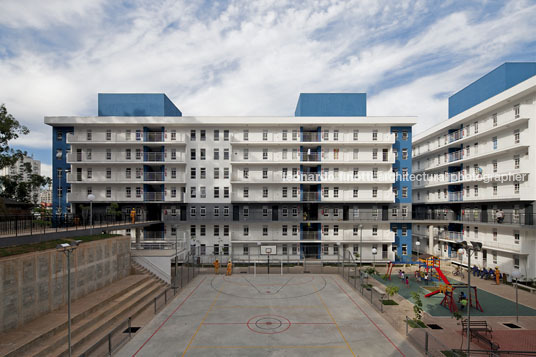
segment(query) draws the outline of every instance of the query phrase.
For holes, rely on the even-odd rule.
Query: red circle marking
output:
[[[287,319],[281,316],[277,315],[259,315],[253,317],[249,319],[246,325],[247,325],[248,329],[249,329],[253,332],[261,334],[276,334],[281,333],[289,329],[291,325],[291,322]],[[254,319],[257,319],[262,317],[276,317],[287,321],[286,322],[282,322],[282,324],[287,324],[287,327],[280,331],[270,332],[263,332],[257,331],[250,326],[251,323],[256,323],[251,321]],[[266,324],[270,324],[267,321]]]

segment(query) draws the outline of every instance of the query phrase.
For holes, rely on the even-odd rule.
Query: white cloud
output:
[[[161,1],[157,3],[139,1],[135,9],[121,9],[111,15],[102,1],[45,2],[11,1],[3,8],[2,25],[17,29],[38,28],[45,31],[56,23],[72,28],[71,37],[78,40],[75,49],[40,51],[25,43],[18,44],[11,57],[0,57],[0,96],[12,113],[32,129],[30,136],[19,140],[18,144],[33,148],[50,147],[50,129],[42,124],[44,115],[95,115],[97,92],[166,92],[186,115],[292,115],[299,92],[370,91],[369,115],[419,115],[417,132],[447,117],[446,93],[455,92],[511,55],[523,52],[525,46],[533,40],[532,27],[536,6],[529,3],[509,3],[496,14],[480,17],[478,6],[448,13],[449,4],[435,7],[427,2],[347,1],[276,2],[266,0],[251,2],[232,1],[222,12],[210,1],[201,9],[196,2]]]
[[[42,163],[41,164],[41,176],[44,176],[52,178],[52,166],[48,164]]]

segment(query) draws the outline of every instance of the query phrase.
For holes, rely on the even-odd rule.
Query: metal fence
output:
[[[82,357],[93,357],[110,356],[132,338],[138,328],[152,318],[158,313],[181,292],[184,287],[199,275],[199,266],[196,262],[195,257],[189,253],[185,260],[176,266],[176,270],[172,269],[172,285],[160,294],[148,301],[139,309],[133,314],[121,322],[111,331],[101,338],[84,352],[79,355]]]
[[[43,234],[61,231],[65,231],[89,229],[93,226],[95,228],[99,228],[132,223],[131,217],[127,214],[122,213],[120,214],[93,214],[93,220],[87,215],[64,214],[60,215],[48,214],[10,216],[0,216],[0,236],[10,236],[33,235]],[[141,217],[136,217],[135,222],[144,222],[145,220]]]
[[[466,356],[465,352],[456,352],[448,347],[437,338],[433,336],[428,328],[410,328],[409,323],[412,320],[406,316],[405,320],[406,328],[406,335],[409,341],[422,352],[425,356],[442,357],[446,355],[453,356],[453,357],[460,356]]]

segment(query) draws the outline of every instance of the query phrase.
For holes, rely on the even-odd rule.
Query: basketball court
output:
[[[306,274],[294,275],[236,274],[231,277],[208,275],[199,276],[171,303],[118,352],[118,356],[324,356],[417,356],[421,354],[409,344],[404,337],[397,332],[337,274],[314,275]]]

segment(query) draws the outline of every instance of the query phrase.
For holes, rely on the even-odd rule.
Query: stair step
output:
[[[123,310],[122,304],[126,298],[134,297],[132,301],[136,302],[140,299],[136,295],[139,291],[144,297],[149,293],[143,293],[146,291],[153,291],[156,283],[152,278],[141,285],[132,290],[127,291],[123,295],[118,297],[112,302],[104,306],[93,314],[89,315],[82,319],[72,324],[71,333],[72,343],[73,345],[79,335],[86,333],[87,329],[91,329],[96,324],[100,321],[114,315]],[[47,339],[43,344],[38,345],[30,351],[32,355],[50,356],[49,351],[56,348],[59,345],[63,344],[67,345],[68,333],[67,329],[65,329],[51,337],[51,339]],[[124,306],[129,306],[133,304],[131,301],[130,303]]]

